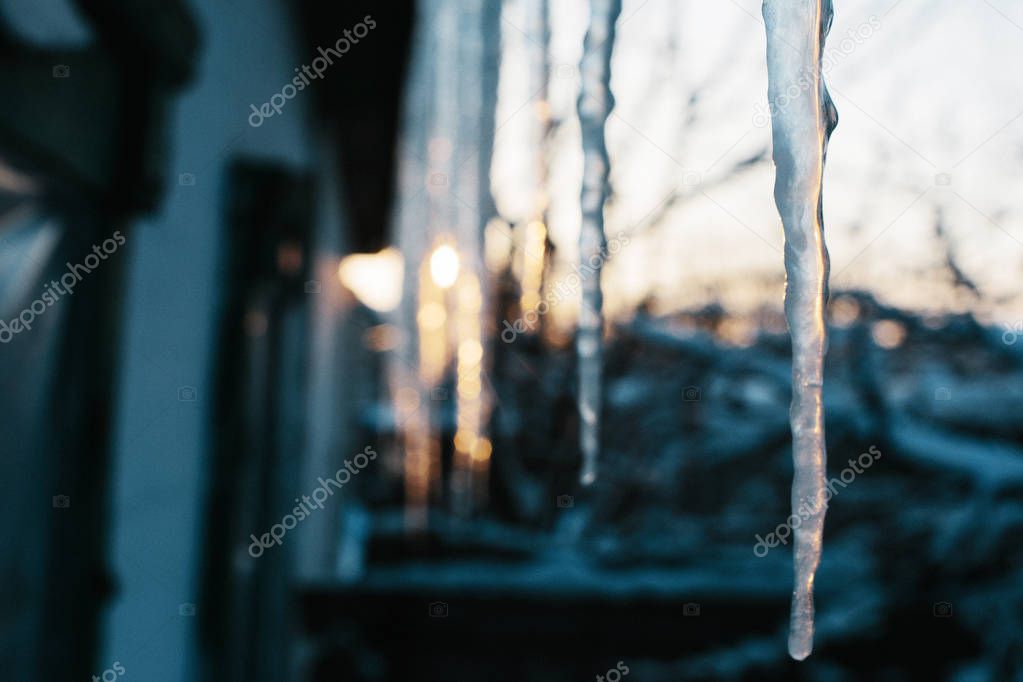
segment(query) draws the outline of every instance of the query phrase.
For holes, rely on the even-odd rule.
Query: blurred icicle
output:
[[[482,108],[481,68],[483,37],[481,33],[482,0],[463,0],[458,7],[457,63],[455,70],[448,71],[458,91],[453,104],[457,104],[459,119],[458,135],[455,139],[455,158],[460,165],[451,179],[451,190],[461,201],[454,206],[456,213],[455,225],[461,266],[460,275],[454,288],[455,307],[453,317],[456,350],[456,430],[454,441],[453,473],[450,480],[451,506],[455,513],[465,515],[470,511],[472,484],[472,447],[479,429],[480,370],[481,355],[469,354],[468,349],[476,347],[482,339],[478,317],[481,306],[467,307],[466,302],[473,290],[478,294],[481,257],[478,205],[479,167],[475,162],[479,153],[479,118]]]
[[[460,119],[454,146],[457,165],[453,170],[452,188],[456,201],[456,232],[462,268],[455,287],[453,316],[456,350],[456,432],[454,442],[454,471],[452,479],[452,505],[455,512],[466,515],[475,504],[484,501],[491,448],[486,426],[490,400],[483,384],[488,359],[484,353],[489,315],[487,304],[489,287],[484,260],[484,236],[486,223],[496,212],[490,190],[490,177],[497,93],[500,3],[493,0],[461,0],[458,4],[458,60],[455,80],[458,88],[457,103]]]
[[[580,261],[582,272],[582,293],[576,344],[579,379],[578,405],[580,420],[580,440],[583,458],[581,484],[588,485],[596,480],[600,437],[603,320],[600,276],[606,245],[603,211],[608,191],[609,162],[604,133],[605,124],[614,104],[610,86],[610,69],[616,22],[621,10],[621,0],[591,0],[589,21],[580,68],[581,87],[578,105],[584,160],[581,198]]]
[[[398,306],[388,317],[398,331],[398,343],[388,356],[386,364],[387,378],[392,405],[395,445],[401,460],[405,490],[406,522],[410,528],[422,526],[425,521],[426,497],[423,480],[423,462],[420,456],[422,425],[419,412],[422,407],[422,395],[416,374],[418,346],[416,320],[416,302],[419,288],[417,263],[425,252],[428,236],[422,228],[422,216],[428,208],[423,189],[428,172],[423,153],[427,145],[429,117],[420,115],[418,110],[429,97],[430,77],[429,63],[424,57],[433,48],[430,32],[421,28],[431,17],[425,7],[418,12],[419,26],[413,41],[411,65],[405,92],[405,101],[398,152],[398,175],[395,212],[392,218],[395,225],[395,242],[405,262],[401,299]]]
[[[520,264],[518,269],[521,293],[519,303],[521,314],[536,310],[541,301],[546,260],[547,233],[548,181],[552,143],[551,136],[553,128],[550,101],[550,44],[551,36],[548,0],[536,0],[525,4],[525,32],[530,36],[536,36],[528,51],[527,70],[530,81],[529,90],[539,95],[534,107],[535,114],[532,143],[535,147],[535,162],[530,180],[535,189],[533,202],[526,221],[517,228]],[[544,328],[544,317],[538,316],[538,329]],[[530,334],[538,330],[530,328],[526,331]]]
[[[822,182],[828,141],[838,116],[822,79],[821,56],[833,13],[831,0],[764,0],[763,11],[767,33],[767,55],[776,175],[775,198],[784,227],[786,280],[785,311],[793,346],[793,393],[790,416],[793,439],[794,479],[791,496],[794,515],[801,506],[811,513],[794,531],[795,577],[788,648],[793,659],[804,660],[812,651],[814,631],[813,584],[821,553],[825,507],[826,456],[822,397],[823,367],[827,341],[825,321],[829,265],[823,230]]]
[[[443,330],[431,335],[424,347],[420,326],[424,318],[423,307],[442,299],[442,292],[423,291],[422,280],[431,249],[443,242],[455,223],[455,210],[449,184],[453,171],[453,143],[459,124],[456,86],[450,74],[456,73],[459,41],[456,0],[424,0],[419,3],[402,122],[402,136],[399,151],[399,189],[395,208],[396,242],[405,260],[403,298],[392,318],[400,333],[400,346],[393,351],[387,371],[394,404],[396,439],[402,451],[407,524],[410,529],[425,526],[431,489],[440,476],[439,448],[431,417],[431,390],[439,379],[438,363],[442,364],[447,355],[446,344],[438,348],[435,335],[443,339]],[[430,353],[429,361],[424,363],[422,353]]]
[[[411,528],[423,526],[431,496],[441,479],[440,444],[435,411],[443,409],[444,401],[433,400],[453,357],[457,367],[455,403],[458,428],[450,491],[455,511],[468,511],[475,496],[484,489],[491,448],[485,427],[489,412],[489,397],[482,384],[486,368],[486,348],[488,284],[483,257],[484,225],[495,212],[489,185],[497,91],[500,2],[492,0],[420,0],[405,106],[400,164],[400,190],[395,214],[397,243],[405,259],[404,297],[392,320],[401,331],[402,344],[392,356],[388,372],[395,406],[396,434],[403,450],[407,519]]]
[[[491,307],[493,296],[489,274],[485,261],[487,226],[498,214],[491,186],[492,167],[496,132],[496,118],[501,58],[501,19],[503,2],[499,0],[484,0],[481,15],[481,53],[480,57],[481,73],[479,84],[482,94],[481,109],[479,117],[480,132],[479,136],[478,175],[476,185],[478,199],[477,228],[477,263],[481,293],[480,306],[478,314],[482,355],[479,364],[484,377],[492,370],[492,358],[487,351],[491,349],[496,326]],[[480,432],[472,454],[474,489],[474,500],[477,505],[483,505],[488,498],[490,461],[492,447],[488,428],[494,398],[485,381],[481,387],[480,408]]]

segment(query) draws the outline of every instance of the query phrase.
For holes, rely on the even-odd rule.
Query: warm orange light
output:
[[[875,343],[882,348],[891,349],[898,347],[902,344],[906,336],[906,328],[902,323],[895,320],[886,319],[875,322],[871,329],[871,334]]]
[[[472,457],[475,462],[485,462],[489,460],[492,452],[492,445],[490,439],[483,437],[481,437],[476,440],[472,449]]]
[[[442,244],[435,249],[430,257],[430,273],[435,284],[442,289],[448,289],[456,282],[459,272],[459,256],[453,247],[447,244]]]
[[[435,329],[443,327],[447,318],[447,314],[443,306],[434,300],[423,304],[420,309],[418,315],[418,323],[424,327],[431,329]]]
[[[460,452],[468,452],[473,446],[475,444],[476,438],[475,434],[464,430],[457,430],[453,440],[455,448]]]
[[[403,284],[404,260],[400,252],[395,247],[389,247],[375,254],[352,254],[341,259],[338,269],[338,276],[343,285],[348,289],[366,306],[379,312],[389,312],[395,309],[401,301]]]
[[[482,304],[482,292],[479,278],[472,272],[465,272],[458,277],[456,293],[457,308],[455,314],[457,339],[456,367],[456,421],[457,429],[454,439],[454,462],[458,480],[467,481],[467,486],[459,493],[468,496],[461,499],[461,505],[475,498],[477,502],[485,497],[486,464],[478,467],[474,464],[489,459],[489,445],[481,445],[485,423],[484,415],[486,407],[482,381],[483,377],[484,354],[482,321],[480,315]]]
[[[520,307],[523,313],[536,308],[541,300],[541,290],[544,272],[547,229],[543,222],[536,220],[526,224],[523,242]]]
[[[469,365],[475,365],[481,363],[483,352],[482,344],[476,339],[469,338],[460,342],[458,349],[458,354],[459,362],[463,362]]]

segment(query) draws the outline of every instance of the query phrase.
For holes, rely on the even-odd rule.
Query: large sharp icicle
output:
[[[791,656],[800,661],[812,651],[814,627],[813,583],[821,552],[825,506],[824,494],[826,458],[822,397],[823,365],[827,344],[825,322],[829,261],[823,233],[822,178],[829,136],[837,122],[837,114],[822,79],[821,60],[824,42],[832,21],[832,0],[764,0],[763,13],[767,30],[767,56],[776,172],[775,199],[784,225],[786,281],[785,310],[793,347],[793,393],[790,416],[793,439],[794,478],[791,496],[794,514],[800,504],[815,512],[794,530],[795,577],[788,648]]]
[[[592,483],[596,477],[600,435],[603,323],[600,272],[606,246],[603,212],[608,187],[609,161],[605,140],[604,127],[614,103],[610,87],[610,69],[616,22],[621,10],[621,0],[591,0],[589,25],[586,33],[580,69],[581,87],[578,103],[584,159],[581,199],[580,262],[584,272],[593,272],[582,280],[582,295],[576,345],[578,358],[580,435],[583,463],[581,480],[584,485]]]

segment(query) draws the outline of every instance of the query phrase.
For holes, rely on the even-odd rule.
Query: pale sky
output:
[[[831,61],[826,77],[841,119],[831,142],[825,180],[825,229],[832,262],[833,288],[863,287],[890,304],[926,311],[970,310],[991,323],[1004,324],[1023,319],[1019,282],[1023,273],[1023,220],[1018,189],[1023,151],[1023,94],[1016,65],[1023,63],[1023,4],[1009,0],[835,0],[836,17],[827,48]],[[676,191],[684,197],[607,265],[604,287],[611,311],[625,311],[651,293],[662,311],[685,308],[715,299],[736,310],[782,298],[782,228],[773,204],[773,165],[763,162],[724,180],[736,163],[770,147],[770,127],[762,125],[767,103],[765,44],[758,0],[624,0],[612,68],[612,87],[617,103],[607,127],[615,200],[608,212],[607,235],[634,228]],[[537,184],[532,156],[539,83],[531,81],[526,65],[539,49],[539,36],[530,28],[525,0],[511,0],[502,25],[505,56],[500,95],[494,187],[502,213],[513,222],[527,218]],[[581,163],[575,105],[578,64],[587,17],[584,0],[553,0],[551,110],[565,122],[554,147],[550,184],[549,229],[565,266],[576,250]],[[955,290],[935,224],[939,211],[959,269],[981,289],[979,299]]]

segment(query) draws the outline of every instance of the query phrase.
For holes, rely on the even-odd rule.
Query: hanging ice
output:
[[[785,310],[793,348],[793,393],[790,416],[793,439],[794,479],[791,498],[794,506],[812,501],[817,512],[794,529],[795,577],[788,648],[793,659],[802,660],[812,652],[814,625],[813,585],[821,551],[825,507],[824,494],[826,456],[822,397],[823,363],[826,350],[825,310],[829,265],[822,220],[822,178],[829,136],[837,123],[837,113],[825,87],[821,70],[822,49],[833,15],[831,0],[764,0],[763,11],[767,33],[767,56],[776,171],[775,198],[784,225],[786,281]]]
[[[578,104],[584,159],[581,200],[580,259],[584,267],[595,269],[593,276],[583,279],[576,348],[578,357],[580,437],[583,460],[581,480],[584,485],[592,483],[596,477],[600,430],[603,326],[600,269],[606,246],[603,212],[608,186],[609,162],[605,141],[604,126],[614,103],[610,87],[610,67],[614,38],[615,23],[621,11],[621,0],[591,0],[589,21],[580,68],[581,86]]]

